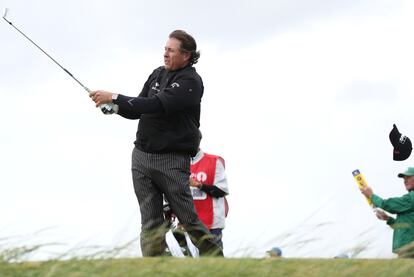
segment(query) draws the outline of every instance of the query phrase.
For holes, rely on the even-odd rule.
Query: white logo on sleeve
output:
[[[175,82],[171,84],[171,86],[172,88],[179,87],[181,86],[177,83]]]
[[[159,86],[160,86],[158,82],[154,83],[156,84],[150,89],[157,91],[158,93],[160,91]]]

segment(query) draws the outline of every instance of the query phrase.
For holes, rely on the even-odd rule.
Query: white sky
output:
[[[368,247],[359,257],[393,257],[391,250],[392,231],[382,222],[376,219],[357,188],[351,172],[358,167],[376,193],[383,197],[399,196],[405,193],[402,181],[395,176],[411,164],[412,157],[402,162],[394,162],[388,135],[394,122],[403,134],[414,138],[414,129],[410,115],[413,100],[414,44],[412,33],[414,5],[412,1],[394,0],[341,1],[337,0],[253,1],[78,1],[0,1],[0,8],[10,8],[8,18],[91,89],[106,89],[132,96],[138,94],[151,71],[162,63],[163,46],[170,31],[180,28],[194,35],[202,52],[197,68],[205,83],[201,117],[202,147],[207,152],[222,155],[226,161],[230,190],[230,211],[224,235],[225,254],[232,257],[247,256],[260,257],[273,246],[281,246],[286,257],[331,257],[341,252],[353,253],[353,249],[364,245]],[[0,111],[1,128],[0,141],[0,238],[9,243],[63,243],[58,247],[45,249],[44,255],[90,245],[114,246],[137,238],[140,226],[138,206],[133,190],[130,172],[130,159],[137,123],[114,116],[105,116],[96,109],[83,89],[3,20],[0,25],[1,41],[0,94],[5,103]],[[136,243],[132,255],[140,254]]]

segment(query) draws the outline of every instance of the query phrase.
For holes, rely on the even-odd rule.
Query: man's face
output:
[[[190,53],[182,51],[180,51],[180,46],[181,42],[178,40],[174,38],[169,38],[166,43],[164,55],[164,61],[165,69],[169,71],[173,71],[184,67],[188,64],[190,56]]]
[[[414,189],[414,176],[405,176],[403,177],[404,179],[404,183],[407,190],[410,191]]]

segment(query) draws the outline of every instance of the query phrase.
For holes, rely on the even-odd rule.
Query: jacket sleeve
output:
[[[205,192],[209,195],[215,198],[225,197],[226,193],[214,185],[202,185],[201,188],[201,190]]]
[[[143,113],[156,113],[163,112],[163,108],[160,101],[157,97],[148,97],[148,92],[150,88],[151,81],[157,76],[159,72],[159,68],[154,70],[145,83],[138,97],[130,97],[120,94],[119,94],[117,99],[112,102],[119,106],[118,115],[128,119],[139,119]]]
[[[130,97],[119,94],[121,95],[113,102],[119,106],[118,114],[122,116],[127,118],[134,117],[129,119],[139,119],[141,114],[159,113],[163,113],[163,108],[160,101],[157,97],[141,97],[143,96],[135,97]]]
[[[410,192],[410,193],[404,195],[400,197],[396,197],[392,198],[384,199],[374,194],[371,197],[372,203],[373,201],[374,206],[378,207],[390,213],[395,214],[404,212],[412,210],[414,210],[414,192]]]
[[[227,179],[224,166],[220,159],[217,159],[216,165],[215,180],[214,185],[203,185],[201,189],[203,191],[213,197],[218,198],[226,196],[229,192],[228,188]]]
[[[392,226],[395,222],[395,218],[391,217],[389,217],[389,218],[386,222],[386,224],[390,226],[391,228]]]

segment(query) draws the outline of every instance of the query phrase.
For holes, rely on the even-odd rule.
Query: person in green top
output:
[[[368,186],[360,189],[363,195],[372,200],[373,206],[383,210],[375,209],[376,216],[381,220],[383,220],[394,230],[393,235],[393,244],[392,249],[394,253],[398,254],[399,257],[409,257],[414,258],[414,167],[409,167],[405,172],[397,174],[399,178],[403,178],[405,187],[407,189],[408,193],[400,197],[396,197],[384,199],[373,193],[373,189]],[[396,218],[389,216],[385,211],[392,214],[396,214]]]

